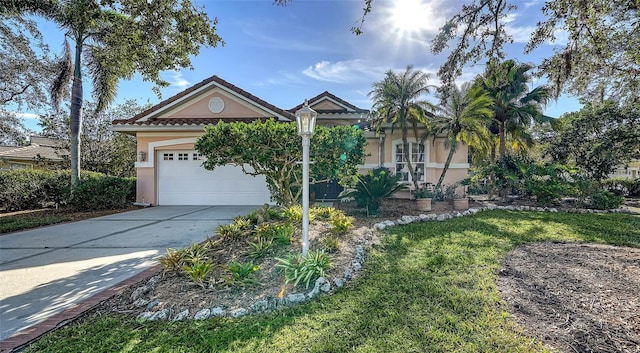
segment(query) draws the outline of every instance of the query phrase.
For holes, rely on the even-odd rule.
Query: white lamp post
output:
[[[309,248],[309,164],[309,152],[310,138],[314,132],[315,124],[317,113],[308,106],[307,100],[305,100],[303,107],[295,113],[298,130],[298,134],[302,137],[303,157],[303,185],[302,196],[303,200],[302,205],[303,209],[302,222],[303,244],[302,254],[304,257],[307,253]]]

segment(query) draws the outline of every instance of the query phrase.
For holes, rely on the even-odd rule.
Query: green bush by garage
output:
[[[6,211],[13,211],[55,207],[56,205],[69,206],[79,210],[97,210],[122,208],[130,205],[135,199],[135,191],[136,179],[116,177],[94,172],[81,172],[81,183],[72,194],[70,190],[70,172],[66,170],[43,170],[23,169],[0,172],[0,208]]]

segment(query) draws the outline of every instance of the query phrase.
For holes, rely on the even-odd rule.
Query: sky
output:
[[[325,91],[329,92],[363,109],[370,109],[372,104],[368,95],[374,82],[381,80],[387,70],[403,70],[409,65],[432,74],[431,84],[438,85],[437,70],[448,54],[447,50],[437,56],[430,52],[430,42],[447,19],[460,9],[465,0],[374,0],[372,12],[365,18],[362,35],[356,36],[349,31],[362,17],[363,0],[294,0],[286,6],[277,6],[270,0],[193,0],[196,5],[204,8],[211,18],[218,18],[217,32],[225,42],[224,46],[203,49],[192,60],[193,70],[187,69],[161,73],[162,77],[171,83],[169,87],[161,89],[162,99],[158,98],[152,91],[153,85],[137,76],[128,81],[120,81],[115,105],[131,98],[142,104],[155,104],[215,75],[280,108],[289,109]],[[507,17],[508,30],[515,42],[506,46],[507,57],[536,65],[563,41],[561,33],[557,44],[547,44],[527,55],[523,54],[523,48],[535,26],[542,18],[542,0],[512,0],[519,8]],[[562,113],[579,110],[580,106],[574,98],[563,96],[556,102],[551,102],[545,109],[545,115],[559,117]],[[41,22],[40,27],[52,51],[60,51],[64,34],[54,23]],[[466,69],[459,83],[471,80],[485,69],[483,65],[475,65]],[[33,115],[26,114],[25,126],[37,130],[37,121]],[[90,80],[84,84],[86,100],[90,98]],[[545,81],[535,80],[532,85],[542,85]]]

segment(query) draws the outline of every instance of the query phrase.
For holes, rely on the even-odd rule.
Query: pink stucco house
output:
[[[201,167],[202,158],[194,148],[194,141],[203,134],[204,127],[222,121],[227,122],[274,118],[280,121],[295,121],[294,113],[302,104],[287,110],[275,106],[216,76],[212,76],[141,113],[129,119],[113,121],[112,130],[135,135],[137,140],[138,160],[135,165],[137,172],[137,201],[158,205],[258,205],[270,202],[270,195],[264,178],[245,175],[238,166],[226,166],[209,171]],[[328,92],[324,92],[308,100],[310,107],[318,112],[317,124],[333,126],[338,125],[354,125],[367,119],[368,110],[359,108]],[[370,155],[360,169],[364,170],[383,165],[394,171],[406,171],[403,160],[403,153],[400,135],[396,128],[393,134],[384,131],[378,135],[373,132],[366,132],[368,144],[366,148]],[[439,176],[448,152],[445,148],[443,138],[421,144],[411,141],[411,154],[421,182],[435,182]],[[468,172],[467,147],[462,145],[455,155],[446,179],[447,184],[466,178]],[[404,173],[405,181],[409,179],[408,173]]]

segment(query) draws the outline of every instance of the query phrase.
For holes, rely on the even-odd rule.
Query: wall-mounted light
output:
[[[138,154],[139,161],[142,162],[146,161],[146,152],[142,151],[141,150]]]

